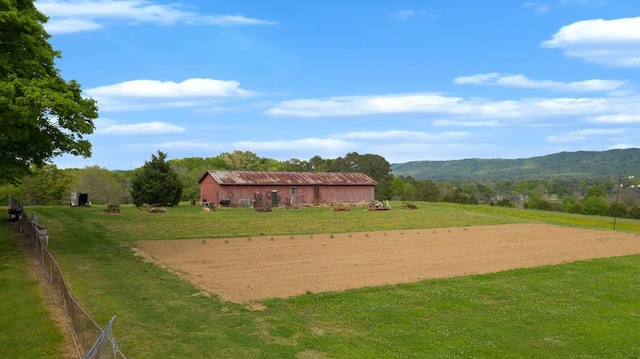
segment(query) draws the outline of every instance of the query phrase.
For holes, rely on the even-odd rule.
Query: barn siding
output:
[[[237,205],[240,200],[249,199],[254,199],[256,193],[260,193],[267,198],[271,198],[272,191],[277,191],[280,204],[309,204],[344,203],[368,202],[374,200],[374,186],[316,186],[296,185],[295,195],[291,195],[291,186],[283,186],[279,185],[267,186],[263,186],[245,185],[241,186],[231,185],[220,185],[211,180],[204,180],[201,184],[201,201],[205,199],[210,202],[218,203],[223,199],[230,199],[233,204]],[[315,198],[315,187],[318,187],[319,198]]]
[[[201,202],[205,201],[210,202],[219,203],[218,195],[220,188],[219,184],[210,176],[204,176],[200,184],[200,200]]]
[[[243,183],[221,184],[212,176],[205,174],[200,181],[200,200],[219,204],[222,199],[229,199],[233,205],[238,205],[241,200],[253,200],[258,192],[268,199],[272,199],[272,192],[277,191],[279,204],[320,204],[341,203],[345,204],[374,201],[374,184],[341,184],[337,183],[323,184],[253,184]],[[295,194],[292,196],[292,186],[295,186]]]

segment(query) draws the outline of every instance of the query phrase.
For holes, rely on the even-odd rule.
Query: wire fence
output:
[[[13,197],[9,195],[9,220],[20,221],[20,231],[26,235],[30,241],[34,251],[51,285],[59,295],[63,306],[66,310],[68,321],[79,358],[92,359],[128,359],[119,349],[117,343],[113,336],[112,327],[116,317],[114,316],[103,330],[97,323],[78,302],[71,293],[58,264],[47,248],[49,238],[46,228],[39,223],[35,213],[29,218],[23,208],[22,204]]]

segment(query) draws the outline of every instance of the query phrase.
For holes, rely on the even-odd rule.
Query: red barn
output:
[[[348,204],[373,201],[376,182],[363,173],[294,172],[223,171],[209,170],[199,180],[201,201],[223,205],[244,206],[250,206],[257,193],[269,199],[273,206],[284,205],[339,203]]]

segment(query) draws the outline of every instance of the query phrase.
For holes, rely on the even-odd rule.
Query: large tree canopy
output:
[[[0,129],[0,184],[18,181],[28,174],[32,165],[41,166],[54,157],[65,153],[87,157],[91,156],[91,145],[83,136],[93,133],[94,127],[93,120],[98,116],[96,102],[92,99],[83,97],[80,84],[73,80],[68,82],[63,79],[55,65],[55,59],[60,57],[60,53],[54,50],[48,41],[50,36],[42,27],[48,18],[35,8],[33,0],[0,0]]]

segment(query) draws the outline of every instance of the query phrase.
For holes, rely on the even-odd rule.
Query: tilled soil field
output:
[[[591,230],[540,224],[501,225],[353,233],[185,240],[141,241],[135,243],[135,251],[144,258],[170,270],[208,293],[214,293],[224,300],[241,303],[249,303],[272,297],[282,298],[304,294],[419,281],[425,279],[486,273],[518,268],[558,264],[573,261],[640,253],[640,236],[622,232]]]

